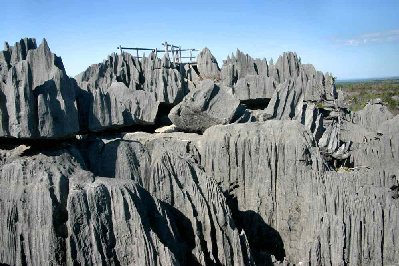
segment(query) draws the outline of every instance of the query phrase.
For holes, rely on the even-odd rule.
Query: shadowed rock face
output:
[[[51,52],[45,39],[38,48],[35,39],[24,39],[12,46],[5,45],[5,50],[1,52],[0,59],[0,136],[5,137],[28,138],[61,138],[71,136],[77,133],[79,130],[77,109],[73,84],[65,72],[61,59]]]
[[[225,191],[229,191],[237,201],[238,212],[256,212],[266,224],[278,231],[281,236],[289,261],[299,261],[306,249],[304,244],[308,235],[307,221],[311,215],[308,209],[312,199],[308,197],[309,189],[306,183],[313,179],[313,174],[323,172],[320,155],[317,151],[312,149],[312,139],[301,125],[294,121],[270,121],[263,123],[255,123],[222,127],[217,126],[207,130],[201,143],[201,162],[205,168],[206,172],[214,176]],[[248,236],[257,234],[257,226],[250,226]],[[268,241],[260,239],[255,241],[257,245],[262,246],[261,241]],[[270,243],[265,245],[267,250],[271,248]]]
[[[0,264],[14,265],[321,265],[399,265],[399,170],[399,116],[393,116],[380,101],[371,102],[361,111],[352,113],[342,105],[331,74],[322,74],[311,65],[303,64],[295,52],[284,53],[275,63],[253,58],[239,51],[227,59],[220,70],[209,49],[204,49],[197,58],[197,65],[174,65],[166,55],[161,60],[153,53],[139,60],[128,53],[113,54],[102,63],[91,66],[74,80],[67,77],[60,58],[51,53],[45,40],[38,48],[34,39],[24,39],[13,46],[5,45],[0,58]],[[140,129],[149,133],[131,132]]]

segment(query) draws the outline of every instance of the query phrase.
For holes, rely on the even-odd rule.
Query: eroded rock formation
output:
[[[228,58],[220,69],[209,49],[204,49],[198,56],[197,65],[172,63],[166,55],[159,59],[154,52],[140,60],[127,53],[113,54],[102,63],[93,65],[74,79],[67,77],[60,58],[51,53],[45,40],[38,48],[34,39],[23,39],[11,48],[7,43],[0,59],[0,264],[15,265],[330,265],[399,265],[399,175],[399,116],[393,116],[380,100],[371,102],[361,111],[352,113],[343,106],[331,75],[319,72],[311,65],[304,65],[295,53],[284,53],[275,63],[254,59],[240,51]]]
[[[182,102],[180,103],[171,110],[169,117],[176,127],[184,131],[198,132],[202,132],[209,127],[220,124],[227,124],[232,122],[240,103],[229,91],[229,88],[222,86],[221,87],[217,85],[211,80],[204,80],[199,84],[195,90],[186,95]]]
[[[0,117],[1,121],[0,128],[0,136],[5,137],[28,138],[59,138],[72,136],[79,131],[78,116],[75,93],[72,82],[66,73],[61,59],[51,52],[45,39],[38,48],[35,39],[26,38],[15,44],[15,46],[9,46],[6,42],[5,49],[0,54]]]

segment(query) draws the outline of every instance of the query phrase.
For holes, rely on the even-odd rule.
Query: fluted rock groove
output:
[[[288,52],[280,56],[275,63],[253,58],[239,50],[229,56],[220,67],[208,47],[199,52],[196,65],[175,63],[166,55],[160,59],[155,52],[140,59],[126,52],[109,55],[103,62],[92,65],[74,78],[68,76],[59,57],[52,53],[45,39],[38,47],[34,38],[25,38],[11,46],[6,43],[0,59],[0,265],[399,265],[399,116],[391,114],[381,101],[373,101],[360,111],[352,112],[344,105],[332,74],[319,72],[312,65],[303,64],[296,53]]]

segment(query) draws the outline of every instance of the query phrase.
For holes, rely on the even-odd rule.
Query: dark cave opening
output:
[[[167,126],[172,125],[172,123],[168,116],[171,110],[174,106],[173,104],[161,103],[160,103],[158,107],[158,109],[155,121],[155,125],[157,125],[157,127]]]
[[[0,149],[7,150],[11,150],[21,145],[25,145],[35,149],[39,149],[39,148],[43,150],[48,149],[57,149],[59,148],[67,145],[75,140],[75,139],[74,135],[73,137],[60,139],[30,139],[26,138],[0,137]]]
[[[257,99],[253,99],[241,100],[240,102],[245,105],[248,109],[253,110],[262,110],[266,109],[269,104],[271,99],[269,98],[255,98]]]

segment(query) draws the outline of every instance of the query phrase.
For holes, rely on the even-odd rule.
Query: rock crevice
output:
[[[61,59],[51,52],[45,39],[38,47],[35,40],[26,38],[11,46],[6,43],[0,59],[0,264],[17,265],[312,265],[399,265],[399,219],[399,171],[399,116],[393,116],[380,100],[371,102],[362,110],[353,113],[343,106],[332,75],[319,72],[312,65],[302,64],[300,57],[291,52],[284,53],[275,63],[253,58],[239,51],[228,57],[220,68],[210,50],[206,48],[199,53],[196,65],[172,63],[167,54],[159,59],[155,53],[139,59],[127,53],[110,55],[104,62],[93,65],[73,79],[67,76]]]

